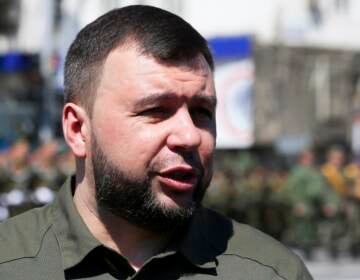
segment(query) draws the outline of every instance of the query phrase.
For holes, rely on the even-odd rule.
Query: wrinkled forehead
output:
[[[200,53],[195,56],[187,58],[183,58],[175,61],[166,61],[157,59],[153,57],[159,64],[166,66],[172,67],[176,67],[181,69],[194,71],[202,73],[207,75],[212,71],[204,56]]]
[[[155,54],[148,52],[142,45],[138,43],[133,39],[129,38],[123,44],[119,45],[110,52],[107,57],[111,56],[113,52],[121,53],[125,53],[129,51],[133,51],[138,57],[143,57],[154,60],[159,64],[164,66],[184,68],[184,69],[197,71],[212,72],[212,69],[206,59],[204,55],[200,52],[191,54],[184,52],[175,53],[170,57],[165,58],[159,57]]]
[[[200,54],[187,60],[183,60],[174,62],[161,61],[149,55],[143,54],[137,48],[118,48],[112,51],[107,58],[103,69],[102,76],[97,92],[97,96],[107,93],[118,96],[115,98],[122,99],[131,100],[153,94],[159,94],[170,93],[189,98],[197,94],[211,96],[215,96],[215,90],[212,71],[205,58]]]

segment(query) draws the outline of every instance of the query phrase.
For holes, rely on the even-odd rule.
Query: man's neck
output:
[[[126,258],[131,266],[136,270],[140,269],[143,264],[150,258],[165,249],[165,248],[169,241],[170,234],[161,234],[148,231],[136,226],[121,218],[113,215],[107,212],[99,212],[96,205],[95,196],[91,187],[82,182],[75,188],[74,201],[75,205],[80,215],[89,229],[96,239],[100,241],[103,245],[114,250]]]

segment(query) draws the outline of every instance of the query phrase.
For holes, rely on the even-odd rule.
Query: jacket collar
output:
[[[180,250],[187,259],[194,265],[200,268],[214,268],[218,265],[217,256],[218,256],[225,252],[229,240],[233,234],[233,226],[230,220],[211,210],[201,207],[196,212],[188,228],[182,243]]]
[[[227,249],[227,244],[233,233],[233,227],[232,222],[221,215],[211,210],[201,207],[199,207],[195,213],[189,225],[184,232],[180,243],[179,252],[194,265],[204,269],[217,267],[217,256],[223,253]],[[94,249],[102,245],[91,233],[75,207],[73,200],[73,190],[75,187],[75,177],[73,176],[67,180],[61,189],[53,205],[56,211],[54,211],[54,222],[55,232],[62,252],[63,266],[65,270],[78,264]]]
[[[73,189],[75,186],[75,177],[73,176],[67,180],[60,190],[53,206],[55,208],[54,215],[54,221],[55,233],[58,239],[62,253],[63,265],[64,269],[67,269],[76,265],[82,261],[92,250],[101,245],[101,243],[96,239],[92,235],[75,207],[73,200]]]

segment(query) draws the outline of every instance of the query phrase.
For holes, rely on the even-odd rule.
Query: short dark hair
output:
[[[101,76],[102,67],[106,58],[111,51],[118,47],[133,43],[139,49],[141,54],[149,55],[160,62],[165,63],[175,63],[182,62],[202,54],[212,70],[214,69],[213,59],[206,40],[188,23],[178,16],[162,9],[150,6],[138,5],[132,5],[110,11],[86,26],[79,32],[76,38],[70,47],[65,60],[64,85],[65,102],[77,102],[82,105],[91,113],[97,85]]]

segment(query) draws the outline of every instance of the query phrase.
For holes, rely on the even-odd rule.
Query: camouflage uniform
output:
[[[297,165],[291,171],[285,187],[285,194],[290,204],[291,214],[289,221],[289,231],[287,236],[288,242],[298,246],[303,250],[307,257],[311,257],[312,249],[318,242],[318,224],[321,214],[321,208],[323,204],[326,191],[324,181],[320,173],[313,166]]]
[[[325,246],[333,258],[337,258],[341,248],[348,245],[349,241],[346,235],[348,225],[346,217],[346,212],[345,210],[349,194],[349,190],[347,185],[347,181],[341,168],[331,163],[326,163],[321,167],[321,171],[326,180],[328,188],[331,194],[329,196],[334,207],[326,214],[325,212],[325,220],[322,224],[323,241]]]
[[[349,192],[345,209],[347,224],[347,231],[349,240],[348,249],[353,257],[357,257],[360,252],[360,167],[358,163],[354,162],[345,167],[344,173],[348,183],[349,188]]]

